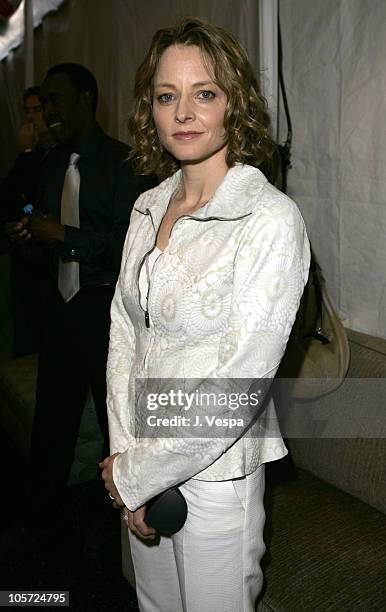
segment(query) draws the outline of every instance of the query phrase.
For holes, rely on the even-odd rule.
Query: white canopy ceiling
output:
[[[64,0],[22,0],[22,1],[15,13],[0,27],[0,61],[4,59],[12,49],[20,45],[23,39],[24,33],[24,5],[26,1],[33,4],[33,23],[35,28],[39,25],[46,14],[53,10],[55,10],[62,4]]]

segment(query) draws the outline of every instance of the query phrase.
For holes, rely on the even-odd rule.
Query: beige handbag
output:
[[[312,254],[309,277],[283,358],[275,379],[292,379],[289,383],[280,386],[284,392],[289,392],[295,400],[312,400],[330,393],[339,387],[347,374],[350,357],[349,345],[345,329],[335,310],[325,285],[321,270]],[[280,28],[279,23],[279,83],[288,129],[287,137],[285,143],[278,146],[266,170],[269,179],[285,193],[290,160],[292,137],[292,128],[282,70],[282,58]]]
[[[293,328],[279,369],[276,378],[288,378],[293,379],[289,386],[292,397],[299,400],[308,400],[315,399],[330,393],[337,389],[343,381],[348,371],[350,352],[346,331],[335,310],[325,285],[320,268],[312,255],[309,277],[304,292]]]

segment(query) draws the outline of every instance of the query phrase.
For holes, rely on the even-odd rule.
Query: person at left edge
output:
[[[3,230],[6,223],[17,221],[33,208],[36,198],[36,192],[41,163],[54,143],[43,118],[38,87],[28,87],[22,97],[24,116],[18,132],[20,151],[12,167],[0,185],[0,250],[3,237]],[[37,262],[21,249],[11,248],[7,239],[4,243],[5,251],[10,253],[10,279],[13,346],[12,355],[16,357],[36,353],[38,348],[38,338],[40,326],[41,307],[40,302],[40,279],[44,273],[42,269],[41,262]]]
[[[79,64],[65,63],[50,68],[41,86],[40,95],[45,120],[57,145],[47,156],[42,167],[36,206],[40,212],[29,219],[25,218],[8,229],[14,241],[23,245],[38,243],[46,248],[50,271],[44,291],[45,312],[43,317],[35,411],[31,445],[32,491],[31,515],[35,523],[46,519],[43,508],[58,501],[65,488],[72,464],[83,406],[90,385],[104,441],[103,457],[108,449],[108,435],[105,374],[110,320],[110,305],[119,271],[122,248],[133,204],[141,193],[157,184],[153,178],[136,176],[128,159],[129,147],[105,134],[95,119],[98,90],[96,80],[89,70]],[[80,181],[79,194],[79,228],[61,223],[62,196],[66,172],[75,152]],[[79,262],[79,291],[66,303],[58,289],[59,260]]]

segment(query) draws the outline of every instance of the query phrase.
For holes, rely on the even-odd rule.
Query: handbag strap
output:
[[[329,344],[330,342],[324,331],[323,324],[323,285],[324,283],[320,267],[317,263],[313,252],[311,252],[310,273],[309,283],[313,290],[314,295],[313,296],[314,306],[316,309],[316,317],[317,327],[305,333],[303,337],[304,339],[313,338],[321,342],[321,344]],[[307,302],[310,298],[309,294],[307,294],[305,300],[304,308],[307,312],[308,303]]]

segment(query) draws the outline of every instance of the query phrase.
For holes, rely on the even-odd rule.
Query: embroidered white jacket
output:
[[[310,251],[303,220],[294,202],[269,184],[261,172],[254,167],[238,164],[231,168],[209,202],[190,216],[180,218],[173,227],[168,246],[155,263],[148,296],[149,328],[145,326],[145,312],[140,304],[138,278],[144,255],[154,247],[157,231],[170,199],[181,179],[181,170],[155,188],[142,194],[134,206],[124,248],[120,274],[111,308],[112,319],[107,374],[111,453],[120,452],[114,463],[113,478],[121,497],[129,509],[134,510],[158,493],[191,477],[206,480],[224,480],[239,477],[252,472],[262,463],[280,458],[287,453],[280,434],[268,438],[244,436],[236,441],[231,438],[167,438],[135,439],[135,421],[134,388],[136,378],[273,378],[285,349],[308,274]],[[266,412],[272,416],[274,409],[271,399]]]

